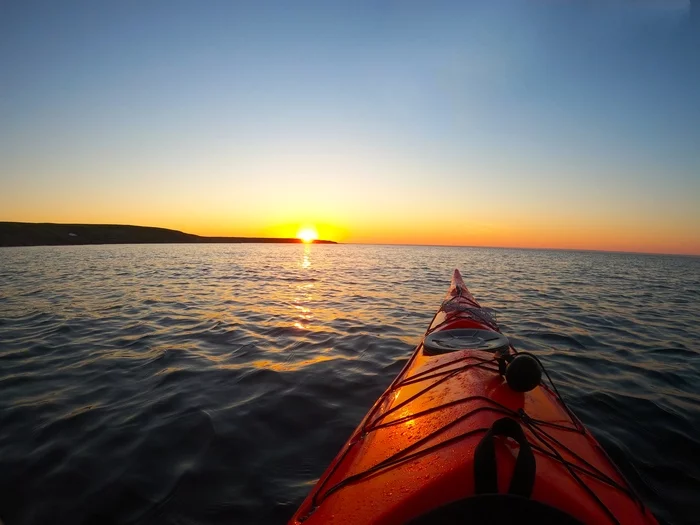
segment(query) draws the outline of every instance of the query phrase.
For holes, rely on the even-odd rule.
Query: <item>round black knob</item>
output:
[[[516,355],[512,361],[508,365],[506,371],[506,380],[510,388],[517,392],[527,392],[532,390],[540,384],[542,373],[539,363],[532,357],[528,355]]]

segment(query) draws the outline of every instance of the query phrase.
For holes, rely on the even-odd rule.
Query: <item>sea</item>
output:
[[[285,524],[371,405],[406,363],[446,293],[453,270],[458,267],[480,303],[495,310],[503,333],[520,349],[538,354],[570,407],[590,429],[662,523],[700,524],[700,257],[541,250],[364,245],[180,244],[0,248],[0,520],[6,525],[81,524],[158,525]]]

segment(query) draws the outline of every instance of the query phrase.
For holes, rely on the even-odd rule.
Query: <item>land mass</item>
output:
[[[175,230],[162,228],[125,225],[34,223],[13,222],[0,222],[0,247],[21,246],[67,245],[114,244],[182,243],[302,243],[301,239],[293,238],[245,237],[212,237],[190,234]],[[323,240],[315,240],[314,243],[323,244],[337,244],[333,241]]]

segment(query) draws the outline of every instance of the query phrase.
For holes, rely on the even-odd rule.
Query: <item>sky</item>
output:
[[[580,1],[547,0],[322,2],[212,1],[64,1],[0,0],[0,221],[138,224],[173,228],[204,235],[294,236],[301,226],[315,227],[320,237],[345,242],[536,247],[700,254],[700,6],[681,0]]]

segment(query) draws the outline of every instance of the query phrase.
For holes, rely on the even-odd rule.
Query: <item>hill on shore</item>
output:
[[[164,228],[124,225],[72,224],[6,222],[0,222],[0,247],[19,246],[111,244],[183,243],[301,243],[301,239],[291,238],[243,237],[213,237],[201,236]],[[332,241],[318,240],[313,243],[326,244],[336,244]]]

